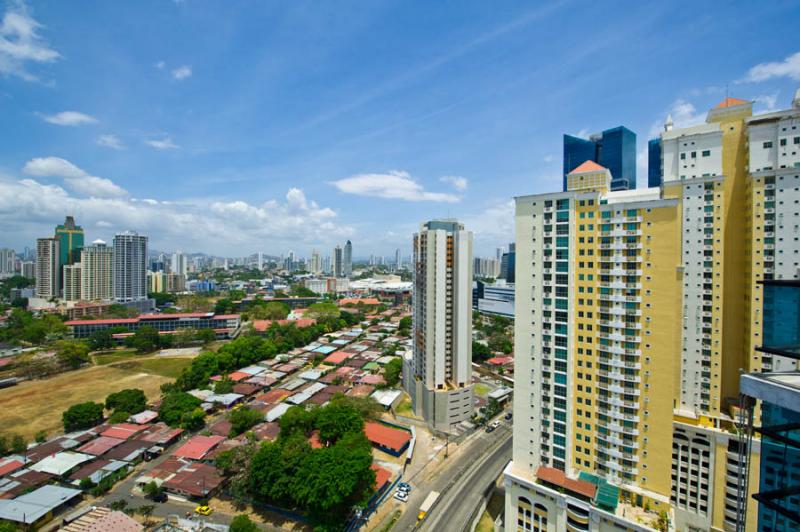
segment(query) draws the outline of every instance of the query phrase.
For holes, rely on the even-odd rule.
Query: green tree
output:
[[[503,332],[496,332],[490,336],[488,340],[489,348],[493,351],[499,351],[505,354],[510,354],[513,350],[513,345],[511,341],[507,335]]]
[[[217,381],[214,386],[214,392],[217,394],[224,394],[231,393],[233,390],[234,383],[228,376],[224,376],[221,380]]]
[[[291,295],[299,297],[317,297],[317,294],[312,290],[299,283],[292,285],[291,290]]]
[[[183,415],[191,412],[198,408],[201,403],[199,399],[185,392],[171,392],[163,397],[159,410],[159,416],[161,420],[172,427],[176,427],[180,426]]]
[[[151,504],[143,505],[138,508],[137,512],[144,517],[145,523],[148,523],[150,517],[155,509],[155,505]]]
[[[164,488],[160,486],[154,481],[151,481],[143,486],[142,490],[145,496],[146,497],[152,500],[156,499],[164,493]]]
[[[118,410],[113,412],[111,416],[108,418],[107,422],[111,424],[122,423],[127,422],[125,421],[132,415],[128,412]]]
[[[319,437],[322,442],[334,443],[347,433],[362,431],[364,426],[364,419],[352,406],[344,404],[336,404],[332,403],[318,410],[315,426],[319,431]]]
[[[155,328],[147,326],[149,327],[142,327],[136,330],[133,335],[126,338],[125,342],[127,346],[136,349],[138,352],[143,353],[151,352],[159,348],[161,341],[158,331]]]
[[[231,412],[229,419],[231,423],[231,427],[229,437],[232,438],[243,433],[264,420],[264,415],[260,412],[251,408],[243,407]]]
[[[109,410],[119,410],[127,412],[130,414],[136,414],[145,410],[147,401],[144,392],[140,389],[125,389],[108,395],[105,402],[105,408]]]
[[[90,337],[89,340],[90,349],[95,350],[102,350],[114,348],[115,342],[112,333],[110,329],[96,330]]]
[[[41,430],[36,433],[35,437],[35,441],[38,443],[42,443],[46,441],[47,437],[47,432],[43,430]]]
[[[400,358],[396,358],[388,362],[385,366],[383,375],[386,382],[387,386],[394,387],[399,383],[402,370],[402,361]]]
[[[212,329],[200,329],[196,331],[196,339],[206,345],[216,340],[216,332]]]
[[[311,318],[324,320],[325,319],[334,319],[340,317],[341,311],[335,303],[323,301],[310,305],[307,314]]]
[[[174,335],[172,335],[173,345],[180,347],[184,347],[192,344],[197,340],[197,336],[195,330],[186,328],[176,331]]]
[[[72,369],[76,369],[89,362],[89,347],[85,342],[74,340],[60,340],[55,346],[58,359],[64,365]]]
[[[175,295],[170,293],[162,292],[149,292],[148,297],[155,300],[156,306],[161,307],[165,306],[168,303],[174,303],[176,299]]]
[[[98,403],[88,402],[74,404],[62,413],[62,421],[66,432],[70,432],[90,428],[100,424],[103,420],[103,405]]]
[[[316,422],[316,416],[318,409],[314,408],[307,410],[302,406],[292,406],[283,414],[279,420],[280,429],[279,438],[286,438],[296,433],[299,433],[305,436],[309,436],[313,430]]]
[[[181,427],[188,430],[196,430],[203,427],[205,424],[205,413],[201,408],[196,408],[189,412],[185,412],[181,417]]]
[[[487,360],[492,357],[491,349],[486,345],[480,342],[472,340],[472,360],[476,362],[481,362]]]
[[[235,516],[231,522],[229,530],[232,532],[258,532],[259,528],[246,514],[240,514]]]
[[[117,511],[124,511],[127,507],[128,504],[126,499],[119,499],[114,501],[113,501],[109,504],[109,508],[112,510]]]
[[[25,452],[27,448],[27,443],[21,435],[16,434],[12,437],[11,444],[11,451],[17,454],[21,454]]]

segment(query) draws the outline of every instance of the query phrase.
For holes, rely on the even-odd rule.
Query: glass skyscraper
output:
[[[648,141],[648,187],[659,187],[662,183],[662,170],[661,165],[662,151],[660,138],[656,138]]]
[[[563,168],[563,191],[567,190],[567,174],[587,160],[591,160],[610,170],[612,176],[611,190],[624,190],[636,188],[636,133],[623,126],[619,126],[591,136],[587,140],[571,135],[564,135],[563,144],[564,149]]]

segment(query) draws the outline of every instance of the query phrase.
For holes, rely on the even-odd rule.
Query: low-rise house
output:
[[[215,447],[223,441],[226,437],[218,436],[205,436],[199,435],[191,438],[182,446],[173,453],[174,458],[183,458],[191,460],[201,460]]]
[[[29,467],[31,470],[47,473],[57,477],[64,477],[81,465],[94,459],[95,457],[90,455],[69,451],[64,451],[45,458]]]
[[[81,490],[52,485],[45,485],[31,492],[20,496],[15,499],[0,500],[0,519],[28,527],[37,527],[51,519],[56,514],[77,502],[82,494]]]

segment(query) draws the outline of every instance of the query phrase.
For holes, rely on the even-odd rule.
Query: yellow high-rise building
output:
[[[505,470],[507,530],[644,530],[669,526],[673,530],[736,531],[739,499],[747,504],[746,530],[754,529],[758,512],[748,493],[741,493],[746,470],[735,427],[740,371],[795,368],[795,362],[755,350],[760,341],[761,279],[799,277],[800,263],[800,92],[789,111],[752,116],[752,102],[728,97],[710,111],[704,124],[675,130],[669,119],[661,136],[662,180],[661,187],[609,193],[603,167],[590,163],[567,175],[568,191],[516,198],[517,267],[515,336],[516,348],[513,460]],[[750,493],[757,482],[759,447],[755,441],[749,472]]]

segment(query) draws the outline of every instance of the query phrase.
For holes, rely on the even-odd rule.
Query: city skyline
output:
[[[8,236],[2,246],[29,247],[50,223],[68,213],[82,220],[88,233],[108,241],[114,233],[130,229],[151,235],[152,248],[234,256],[263,249],[294,249],[305,256],[343,241],[370,242],[375,253],[391,256],[423,218],[455,216],[474,230],[476,256],[484,255],[513,234],[512,196],[551,189],[561,180],[561,135],[585,136],[623,123],[637,134],[638,183],[646,183],[647,142],[671,113],[677,127],[696,124],[704,110],[726,94],[755,101],[754,113],[775,109],[790,96],[800,75],[800,56],[792,38],[791,6],[752,6],[761,23],[753,26],[732,11],[703,6],[689,12],[632,5],[624,14],[608,13],[597,5],[577,10],[568,1],[535,10],[521,3],[498,10],[479,4],[466,5],[458,18],[438,5],[425,13],[429,23],[406,36],[403,21],[418,16],[419,5],[373,6],[343,20],[333,5],[319,12],[304,6],[217,10],[191,2],[108,6],[102,4],[77,14],[67,6],[16,2],[3,5],[2,38],[37,53],[2,50],[0,108],[15,131],[0,150],[0,218]],[[602,27],[583,45],[556,29],[565,21]],[[750,45],[736,54],[718,54],[723,36],[746,29]],[[210,26],[220,23],[231,40],[224,45],[213,40],[194,46]],[[120,22],[141,17],[151,19],[153,39]],[[376,49],[359,46],[377,27],[388,38]],[[309,102],[301,109],[284,105],[288,93]],[[658,64],[659,76],[643,78],[633,74]],[[114,63],[95,52],[114,48]],[[264,20],[267,38],[250,20]],[[714,20],[696,33],[695,20]],[[579,97],[591,85],[592,98]],[[628,83],[632,90],[620,90],[619,81]],[[233,95],[220,104],[217,94]],[[312,30],[320,40],[302,37]],[[604,69],[593,68],[602,56]],[[337,24],[321,24],[334,16]]]

